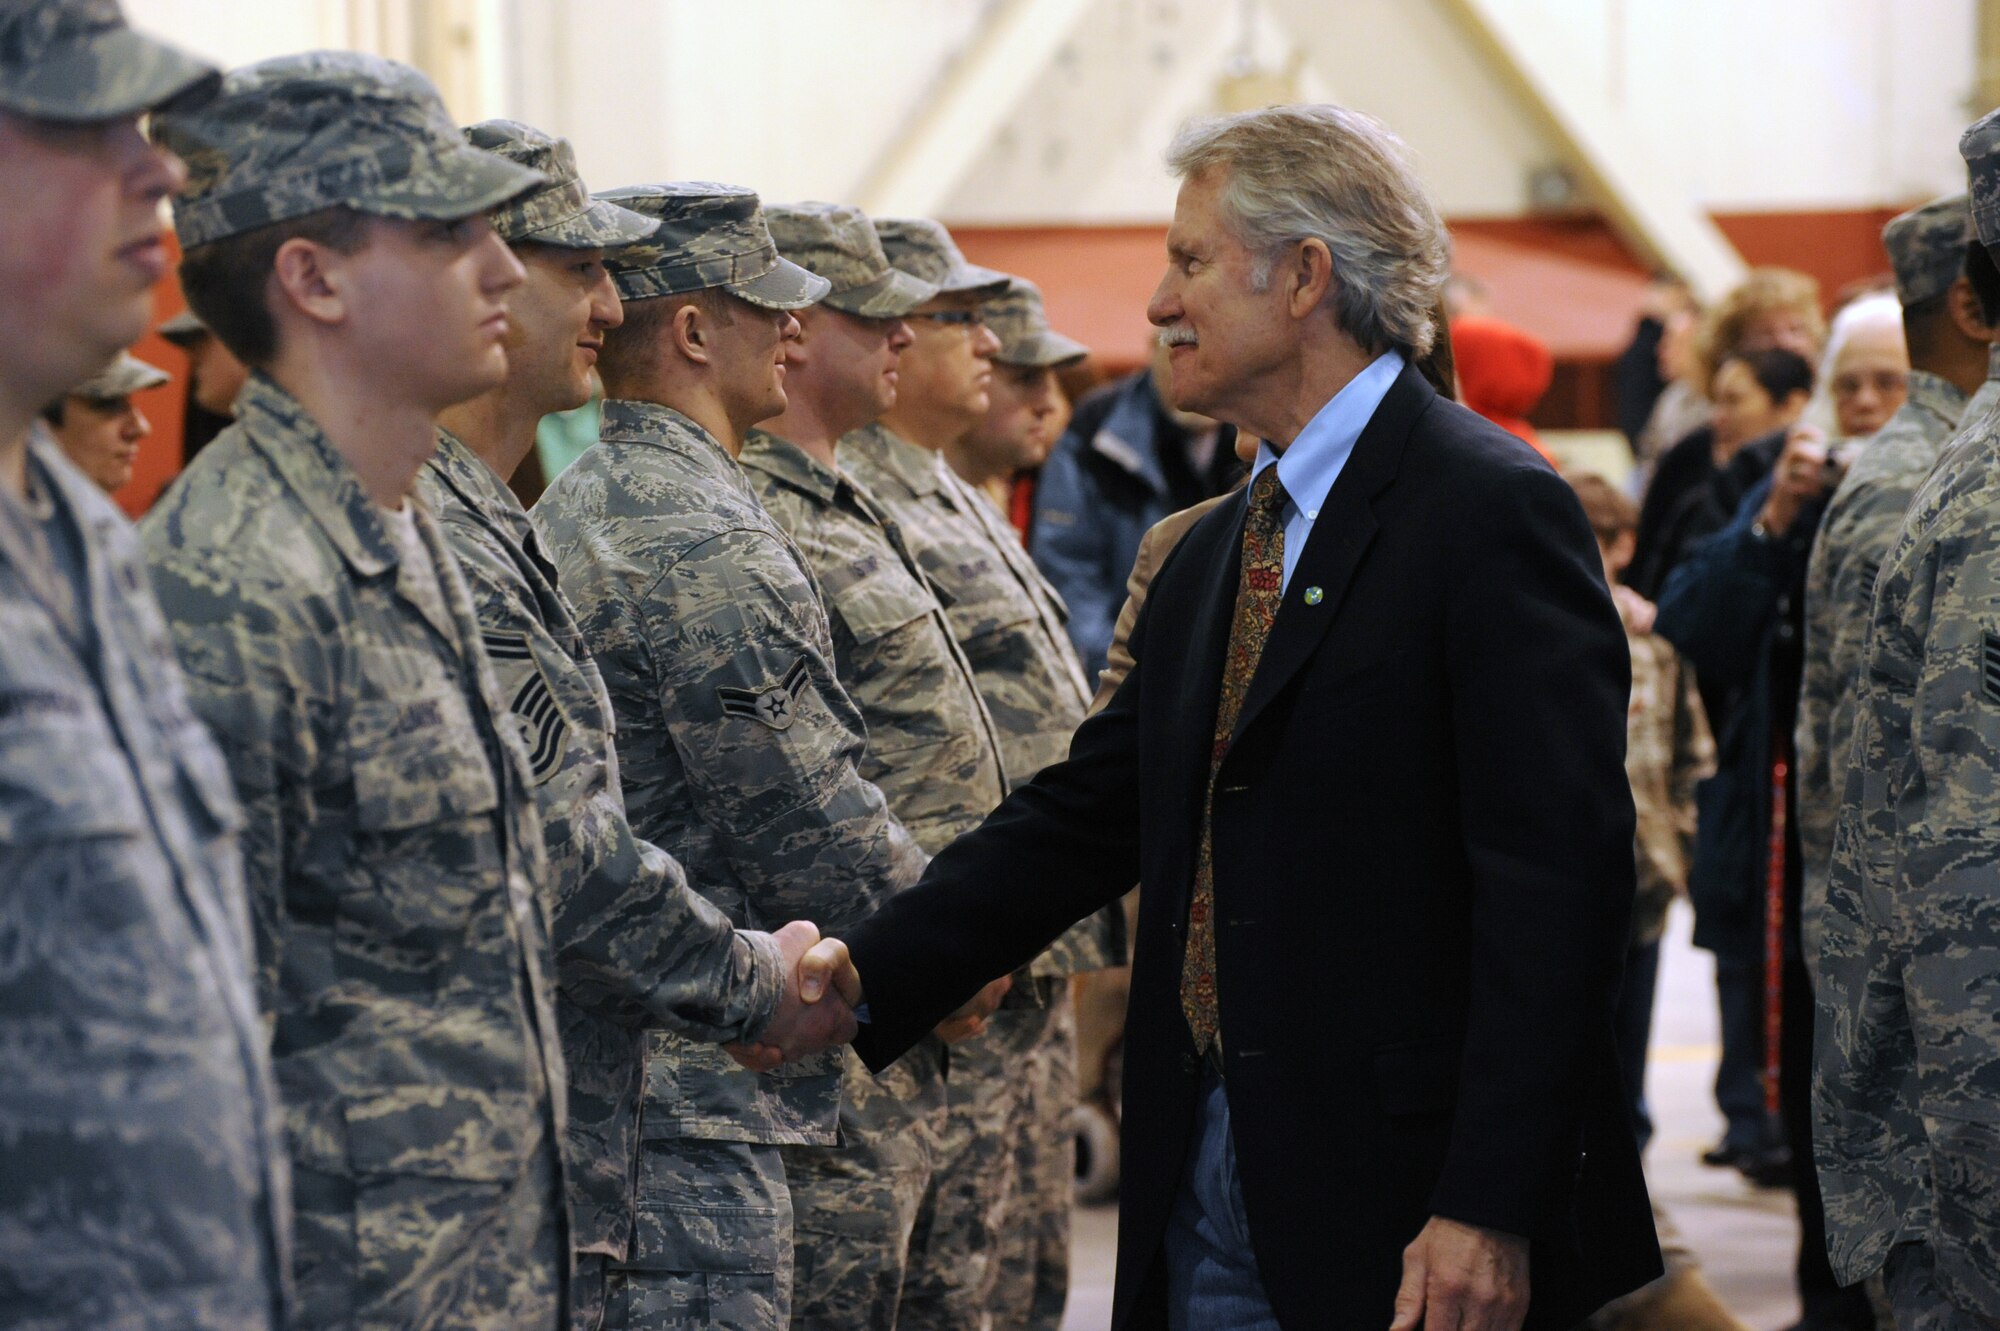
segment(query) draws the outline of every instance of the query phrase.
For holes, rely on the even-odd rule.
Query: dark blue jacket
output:
[[[1694,668],[1710,708],[1717,739],[1718,769],[1697,791],[1698,826],[1688,888],[1696,913],[1695,943],[1739,960],[1762,956],[1771,831],[1773,738],[1793,732],[1800,676],[1804,580],[1812,541],[1825,508],[1822,500],[1807,505],[1785,536],[1764,540],[1751,532],[1771,491],[1768,475],[1745,495],[1728,525],[1702,542],[1669,575],[1659,601],[1655,631],[1669,641]],[[1798,858],[1794,817],[1787,849],[1787,897],[1796,900]]]
[[[1071,425],[1039,473],[1028,546],[1032,558],[1070,607],[1068,631],[1093,683],[1103,668],[1141,539],[1152,526],[1170,514],[1226,490],[1236,474],[1224,452],[1233,445],[1233,431],[1224,426],[1216,463],[1203,478],[1185,478],[1178,489],[1161,454],[1164,447],[1185,447],[1185,434],[1164,412],[1148,372],[1141,372],[1102,388],[1079,402]]]

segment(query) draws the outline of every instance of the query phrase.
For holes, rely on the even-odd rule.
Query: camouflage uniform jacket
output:
[[[838,676],[861,711],[868,731],[862,775],[879,786],[895,814],[927,853],[935,854],[997,807],[1007,791],[997,736],[970,666],[955,639],[936,589],[911,555],[899,529],[852,479],[776,436],[760,431],[751,434],[740,460],[767,510],[796,542],[826,594]]]
[[[561,474],[533,510],[608,688],[616,718],[623,788],[634,831],[678,858],[696,887],[740,927],[762,928],[806,918],[835,935],[916,879],[927,859],[859,772],[865,741],[863,721],[835,676],[829,625],[812,574],[795,546],[757,501],[741,470],[715,439],[686,417],[654,403],[606,402],[600,441]],[[759,1143],[831,1144],[835,1137],[843,1059],[838,1049],[761,1076],[746,1072],[715,1047],[655,1031],[648,1058],[642,1130],[649,1139],[687,1137]]]
[[[666,1028],[706,1043],[751,1037],[769,1023],[785,986],[781,955],[766,934],[737,934],[723,914],[692,890],[674,858],[633,836],[620,789],[609,698],[539,535],[511,491],[463,442],[441,430],[438,451],[420,476],[420,493],[446,534],[468,583],[494,674],[527,753],[550,864],[559,1021],[569,1076],[568,1136],[575,1248],[625,1258],[631,1237],[645,1045],[648,1028]]]
[[[1797,807],[1805,883],[1802,924],[1808,932],[1807,954],[1810,958],[1839,805],[1837,783],[1847,771],[1855,697],[1876,577],[1894,545],[1906,507],[1957,427],[1967,396],[1936,375],[1913,370],[1906,403],[1866,445],[1828,505],[1814,542],[1807,573],[1804,610],[1804,660],[1795,739],[1798,768]]]
[[[0,1323],[17,1331],[96,1328],[220,1331],[279,1327],[289,1205],[281,1126],[256,1004],[235,834],[241,819],[221,758],[193,713],[129,523],[64,457],[38,424],[30,434],[30,464],[73,520],[87,567],[87,602],[0,510],[0,940]]]
[[[1652,942],[1662,935],[1670,903],[1685,890],[1696,820],[1694,799],[1695,785],[1715,771],[1715,747],[1691,670],[1687,669],[1670,643],[1654,634],[1634,632],[1628,625],[1627,638],[1632,664],[1632,683],[1628,711],[1626,769],[1636,808],[1635,843],[1638,891],[1634,906],[1630,938],[1635,946]]]
[[[290,1137],[296,1196],[300,1327],[489,1326],[525,1293],[546,1307],[567,1273],[542,1270],[537,1239],[552,1226],[567,1246],[559,1163],[564,1076],[553,1011],[549,931],[538,888],[546,869],[525,758],[511,738],[468,595],[441,533],[418,504],[414,523],[437,574],[434,584],[401,560],[387,519],[297,400],[258,373],[237,398],[237,421],[201,453],[140,528],[195,705],[223,749],[245,808],[244,857],[264,1008]]]
[[[1818,946],[1814,1134],[1834,1272],[1846,1284],[1878,1271],[1894,1243],[1923,1239],[1933,1247],[1939,1283],[1961,1307],[2000,1310],[2000,985],[2000,742],[2000,410],[2000,406],[1966,422],[1911,501],[1895,548],[1878,577]]]
[[[1084,716],[1092,695],[1065,627],[1068,609],[1036,568],[1000,510],[953,473],[940,456],[916,446],[878,424],[849,433],[839,442],[839,461],[899,526],[924,568],[947,599],[947,613],[999,733],[1008,782],[1017,787],[1067,755],[1070,738]],[[1045,978],[1122,965],[1125,954],[1123,914],[1114,905],[1075,926],[1032,963],[1031,973]]]

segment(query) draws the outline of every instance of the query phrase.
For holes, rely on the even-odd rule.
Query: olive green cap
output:
[[[510,244],[533,243],[573,249],[609,249],[639,241],[652,233],[654,221],[589,194],[581,180],[571,142],[515,120],[493,119],[466,128],[463,135],[473,147],[497,154],[543,175],[544,184],[498,209],[489,219],[495,231]]]
[[[154,137],[188,163],[189,182],[174,204],[175,225],[185,249],[338,206],[391,218],[452,220],[484,214],[542,184],[543,174],[467,144],[427,77],[408,65],[357,52],[315,51],[268,60],[227,73],[217,97],[191,109],[170,108],[154,118]]]
[[[0,109],[38,120],[73,123],[106,121],[150,111],[186,94],[212,92],[220,73],[208,63],[129,27],[117,0],[0,0]]]
[[[857,207],[816,202],[768,206],[764,215],[780,254],[830,282],[832,288],[818,303],[863,318],[902,318],[938,294],[936,287],[891,265],[869,218]]]
[[[628,187],[606,192],[601,197],[654,220],[656,228],[648,238],[609,253],[606,260],[621,299],[638,300],[719,288],[762,308],[788,310],[812,305],[828,292],[831,284],[780,255],[768,229],[756,193],[743,187],[707,182],[674,182]]]
[[[1002,346],[992,359],[1000,363],[1019,366],[1054,367],[1075,363],[1089,355],[1089,347],[1050,329],[1041,292],[1036,285],[1016,275],[1006,293],[988,300],[980,306],[987,328],[995,334]]]
[[[128,396],[133,393],[168,383],[171,378],[169,373],[122,350],[105,368],[70,390],[68,395],[96,402],[107,402]]]
[[[931,219],[875,219],[874,226],[888,259],[897,268],[937,287],[941,293],[973,295],[983,299],[1004,293],[1012,280],[1007,274],[968,263],[945,228]]]

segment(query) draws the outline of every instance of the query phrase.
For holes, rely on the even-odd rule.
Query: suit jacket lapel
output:
[[[1330,491],[1294,569],[1243,704],[1232,739],[1232,746],[1312,655],[1332,621],[1377,530],[1372,501],[1395,478],[1412,426],[1436,395],[1415,368],[1407,365],[1361,434],[1348,461]],[[1308,588],[1317,590],[1317,604],[1306,603]],[[1227,594],[1233,604],[1235,585],[1233,574]],[[1226,641],[1228,630],[1226,623],[1220,636]]]

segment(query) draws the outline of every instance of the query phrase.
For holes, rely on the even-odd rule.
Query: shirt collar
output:
[[[767,431],[754,429],[749,434],[739,461],[746,468],[759,471],[814,498],[823,506],[834,503],[844,478],[792,442]]]
[[[939,456],[903,439],[878,422],[844,435],[840,447],[870,461],[901,483],[914,495],[926,496],[941,490],[940,470],[943,464]]]
[[[1385,351],[1344,386],[1317,412],[1281,456],[1266,441],[1260,442],[1252,482],[1268,466],[1275,466],[1288,499],[1309,520],[1314,521],[1361,434],[1405,366],[1399,351]]]
[[[1908,377],[1907,403],[1938,418],[1948,426],[1955,426],[1965,410],[1968,399],[1958,388],[1941,377],[1922,370],[1912,370]]]

